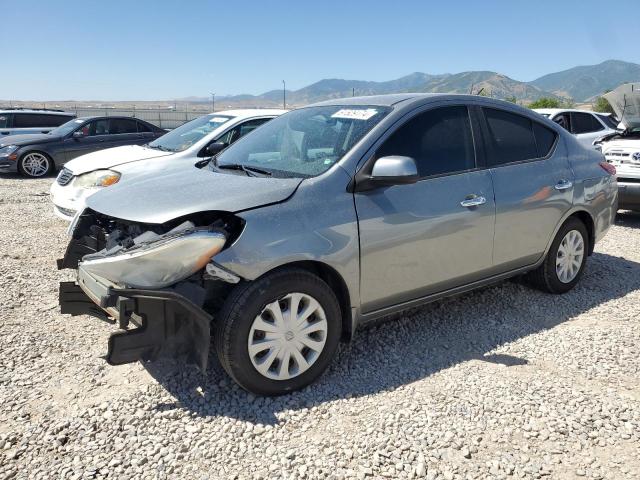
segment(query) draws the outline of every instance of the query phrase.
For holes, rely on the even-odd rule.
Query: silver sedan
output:
[[[119,183],[90,197],[87,209],[75,218],[68,250],[58,267],[77,269],[77,281],[61,283],[60,302],[63,313],[94,315],[118,321],[120,330],[110,336],[107,358],[111,365],[185,354],[187,359],[206,369],[211,337],[222,366],[240,386],[258,394],[275,395],[302,388],[316,379],[330,365],[340,341],[349,341],[358,326],[399,311],[525,273],[533,286],[551,294],[567,293],[579,281],[595,243],[602,238],[614,219],[617,201],[615,171],[598,152],[582,147],[571,134],[538,114],[512,104],[476,96],[401,94],[329,101],[293,111],[265,124],[210,160],[191,167],[181,167]]]

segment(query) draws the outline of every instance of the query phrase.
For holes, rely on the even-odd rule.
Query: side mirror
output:
[[[78,138],[84,138],[85,136],[82,130],[78,130],[73,132],[72,137],[77,139]]]
[[[215,142],[208,145],[205,150],[205,155],[208,156],[213,156],[217,154],[228,146],[228,144],[224,142]]]
[[[357,183],[356,191],[363,191],[370,190],[377,187],[410,184],[417,182],[419,178],[417,167],[414,159],[410,157],[400,156],[385,156],[377,159],[372,168],[370,176],[364,175],[361,179],[356,181]]]

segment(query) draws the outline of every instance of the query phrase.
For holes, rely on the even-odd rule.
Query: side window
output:
[[[419,114],[400,127],[381,145],[376,154],[377,158],[385,156],[397,155],[412,157],[416,162],[420,177],[464,171],[475,167],[475,152],[468,109],[464,106],[438,108]]]
[[[109,135],[109,119],[101,119],[92,121],[84,125],[81,129],[85,136],[90,136]]]
[[[47,121],[48,125],[46,126],[56,127],[61,125],[73,119],[74,117],[63,115],[47,115],[47,117],[49,117]]]
[[[0,128],[8,128],[10,125],[10,118],[9,114],[0,114]]]
[[[244,123],[239,126],[239,134],[238,139],[245,135],[256,129],[256,128],[270,120],[271,119],[254,119],[256,120],[251,120]]]
[[[571,131],[570,118],[569,114],[565,113],[557,115],[553,118],[553,121],[568,131]]]
[[[554,131],[548,128],[537,122],[533,122],[533,130],[537,147],[538,157],[546,157],[551,151],[555,143],[557,135]]]
[[[596,132],[604,129],[604,127],[595,119],[593,115],[587,113],[573,112],[571,114],[571,129],[572,133],[576,134]]]
[[[14,128],[22,128],[37,127],[34,123],[36,120],[36,115],[29,114],[23,113],[15,113],[14,116]]]
[[[256,128],[266,122],[270,119],[257,119],[255,120],[250,120],[234,127],[230,130],[226,132],[215,140],[217,142],[222,142],[230,145],[236,141],[243,136],[252,131]]]
[[[137,131],[140,133],[146,133],[151,132],[151,129],[145,124],[141,122],[136,122],[137,124]]]
[[[533,132],[532,121],[527,117],[497,109],[483,108],[489,133],[488,144],[489,148],[488,165],[493,166],[537,158],[539,157]]]
[[[110,135],[121,134],[137,133],[138,129],[136,120],[130,119],[125,119],[113,118],[109,120],[109,130],[108,132]]]

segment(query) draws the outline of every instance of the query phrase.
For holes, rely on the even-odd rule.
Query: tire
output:
[[[329,365],[335,354],[341,335],[342,322],[341,311],[336,295],[322,279],[304,270],[296,268],[283,268],[254,281],[239,285],[231,292],[215,319],[214,342],[217,355],[224,370],[244,389],[255,394],[270,396],[280,395],[303,388],[317,379]],[[295,320],[302,318],[309,311],[313,311],[299,328],[288,322],[296,299],[300,300]],[[281,321],[276,320],[279,309],[282,313]],[[264,342],[272,347],[267,348],[259,343]],[[313,345],[314,349],[308,348],[307,344]],[[314,299],[320,309],[315,308]],[[304,330],[312,330],[311,334]]]
[[[42,178],[52,173],[54,169],[54,163],[48,155],[42,152],[34,151],[30,151],[21,156],[18,163],[18,171],[24,176],[31,178]]]
[[[549,293],[558,294],[566,293],[576,285],[582,276],[586,264],[589,248],[589,239],[586,227],[578,218],[569,218],[563,225],[557,233],[544,261],[538,268],[527,275],[529,281],[535,288]],[[562,242],[565,240],[570,243],[572,238],[579,238],[582,243],[582,254],[579,260],[579,267],[574,263],[570,261],[571,257],[563,256],[559,251],[562,245],[563,250],[568,247]],[[569,260],[564,260],[565,264],[572,263],[573,270],[563,270],[566,274],[565,278],[562,278],[562,274],[558,271],[557,263],[561,257]],[[574,252],[580,251],[579,249]]]

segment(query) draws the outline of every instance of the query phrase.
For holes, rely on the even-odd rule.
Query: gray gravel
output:
[[[590,259],[585,277],[574,291],[564,296],[545,295],[514,281],[428,306],[394,321],[360,333],[352,345],[343,347],[329,372],[306,390],[276,399],[257,398],[238,389],[222,372],[216,361],[206,377],[191,367],[169,363],[109,367],[102,358],[112,326],[89,317],[65,317],[57,311],[57,285],[62,276],[53,264],[65,247],[64,224],[53,216],[46,193],[51,179],[33,181],[8,176],[0,179],[0,407],[0,478],[184,478],[207,479],[230,478],[391,478],[470,479],[483,478],[638,479],[640,470],[640,216],[624,214]]]

